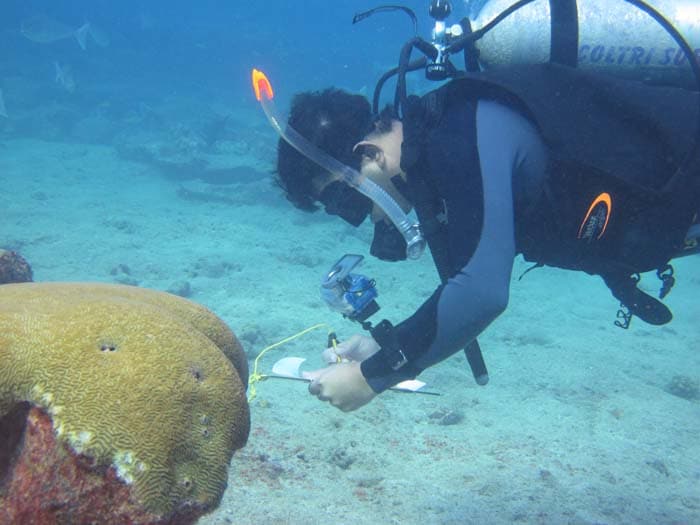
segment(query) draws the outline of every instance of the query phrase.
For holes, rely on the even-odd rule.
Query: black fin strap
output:
[[[654,325],[662,325],[671,321],[673,316],[669,308],[660,301],[639,289],[637,285],[640,279],[639,273],[632,276],[626,275],[616,274],[614,275],[602,275],[603,279],[613,294],[622,304],[625,313],[622,317],[625,318],[635,315],[647,323]],[[626,325],[629,326],[629,319],[625,319]],[[620,312],[617,317],[621,317]]]
[[[544,267],[544,264],[540,262],[537,262],[530,267],[526,270],[519,276],[518,281],[522,280],[522,279],[526,274],[535,269],[538,268]]]
[[[664,299],[670,292],[675,284],[674,269],[669,263],[663,267],[658,269],[656,273],[657,277],[662,281],[662,285],[659,294],[659,299]]]
[[[620,308],[617,312],[616,317],[618,318],[614,321],[614,325],[622,329],[628,329],[630,325],[633,316],[629,309],[624,304],[620,303]]]

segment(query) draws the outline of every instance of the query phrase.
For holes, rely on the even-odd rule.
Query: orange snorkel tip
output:
[[[252,69],[252,79],[253,87],[255,94],[257,100],[261,103],[263,94],[264,94],[267,100],[271,100],[274,95],[272,87],[268,79],[265,74],[261,71],[256,69]]]

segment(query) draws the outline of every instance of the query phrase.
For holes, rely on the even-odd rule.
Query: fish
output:
[[[76,84],[72,73],[72,69],[70,66],[66,65],[61,66],[58,62],[54,61],[55,71],[55,82],[61,86],[69,93],[75,93]]]
[[[101,28],[93,23],[88,23],[88,32],[94,42],[101,47],[107,47],[110,43],[110,38],[108,34]]]
[[[0,117],[8,118],[8,116],[6,108],[4,101],[2,89],[0,89]]]
[[[31,41],[38,43],[45,44],[52,43],[74,37],[82,49],[86,51],[87,40],[87,36],[90,30],[90,23],[88,22],[76,29],[61,22],[53,19],[45,15],[37,15],[22,21],[20,31],[22,35]],[[97,40],[93,35],[93,39]]]

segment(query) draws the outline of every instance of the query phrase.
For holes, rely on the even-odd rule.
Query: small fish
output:
[[[22,21],[20,30],[21,34],[33,42],[45,44],[52,43],[74,37],[82,49],[85,50],[87,37],[91,25],[87,22],[77,29],[56,20],[52,19],[45,15],[38,15]]]
[[[69,93],[74,93],[76,88],[76,84],[73,76],[71,67],[67,65],[61,66],[58,62],[54,61],[55,71],[55,82],[61,86]]]
[[[95,43],[102,47],[107,47],[110,43],[110,38],[108,34],[101,28],[92,23],[88,23],[88,32],[92,38]]]
[[[6,108],[4,101],[2,90],[0,88],[0,117],[8,118],[8,116]]]

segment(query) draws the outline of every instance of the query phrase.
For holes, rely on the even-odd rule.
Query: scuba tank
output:
[[[700,1],[693,0],[472,0],[470,17],[465,17],[450,26],[447,21],[452,13],[450,0],[431,0],[428,11],[434,23],[430,40],[419,37],[416,13],[406,6],[383,5],[355,15],[352,23],[357,23],[378,12],[399,11],[411,16],[415,35],[401,48],[398,66],[386,72],[378,81],[374,90],[373,111],[377,115],[382,88],[389,79],[396,75],[394,102],[395,112],[400,116],[402,102],[406,100],[406,74],[423,68],[429,80],[441,81],[480,71],[522,64],[552,63],[609,73],[652,84],[700,91]],[[462,69],[452,61],[461,55],[464,63]],[[421,58],[410,60],[414,49],[421,53]]]
[[[549,1],[536,0],[518,9],[482,37],[476,44],[481,68],[489,69],[507,65],[543,63],[549,61],[562,62],[551,55],[555,49],[563,56],[567,54],[561,47],[572,47],[565,60],[571,65],[586,70],[594,70],[653,84],[698,89],[686,55],[678,44],[662,26],[639,7],[627,2],[606,0]],[[700,59],[700,2],[696,0],[649,0],[645,2],[654,8],[683,35],[696,56]],[[506,10],[516,4],[516,0],[487,0],[470,18],[471,30],[477,32]]]

